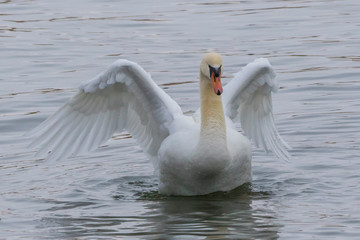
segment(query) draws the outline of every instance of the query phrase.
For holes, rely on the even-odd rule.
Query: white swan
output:
[[[266,151],[272,150],[277,157],[286,159],[290,156],[286,149],[288,145],[281,138],[274,124],[272,112],[271,92],[275,92],[277,88],[274,71],[266,59],[258,59],[249,64],[224,87],[224,95],[221,83],[223,68],[221,56],[215,53],[208,53],[201,60],[200,71],[201,118],[197,113],[194,117],[184,116],[178,104],[156,85],[149,75],[138,64],[125,60],[117,60],[108,69],[80,87],[80,92],[71,99],[54,114],[29,133],[35,138],[31,145],[33,147],[40,147],[39,154],[50,153],[48,157],[56,159],[63,158],[93,149],[110,138],[114,133],[126,130],[135,138],[152,161],[159,178],[159,193],[173,195],[200,195],[218,191],[229,191],[251,180],[251,148],[248,140],[233,127],[232,120],[239,116],[242,127],[248,137],[253,139],[257,145],[261,144]]]

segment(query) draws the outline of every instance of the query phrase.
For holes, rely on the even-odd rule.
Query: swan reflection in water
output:
[[[277,218],[272,206],[271,194],[264,192],[256,192],[251,190],[251,186],[247,184],[227,193],[219,192],[203,196],[183,197],[172,197],[159,194],[154,185],[148,186],[154,180],[153,176],[130,184],[135,189],[143,188],[130,199],[126,200],[129,196],[125,197],[115,194],[114,199],[118,204],[111,203],[111,212],[103,213],[98,212],[97,204],[79,207],[80,208],[87,208],[82,211],[68,210],[71,215],[61,214],[42,219],[40,228],[47,229],[60,238],[89,237],[93,236],[114,237],[144,237],[154,239],[170,239],[176,237],[181,239],[190,236],[197,236],[208,239],[230,238],[239,239],[275,239],[279,237],[278,233],[282,226],[277,223]],[[61,212],[66,211],[65,207],[62,203],[57,210]],[[150,187],[153,191],[144,192],[144,187]],[[123,194],[122,186],[117,193]],[[93,210],[94,214],[87,214]],[[142,209],[140,215],[138,209]],[[86,215],[81,214],[86,211]]]
[[[143,230],[159,234],[155,238],[166,239],[175,237],[198,236],[202,236],[208,239],[230,238],[239,239],[275,239],[279,237],[278,234],[281,225],[276,223],[276,213],[269,209],[269,196],[265,193],[253,193],[249,190],[250,186],[246,184],[228,193],[222,193],[218,192],[209,195],[192,197],[175,197],[161,201],[156,201],[145,204],[145,208],[149,209],[149,212],[145,213],[148,222],[147,226],[148,230]],[[258,196],[250,196],[254,194]]]

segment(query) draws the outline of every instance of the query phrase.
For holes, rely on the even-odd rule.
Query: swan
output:
[[[278,87],[273,68],[267,59],[257,59],[246,66],[223,88],[221,81],[223,70],[222,57],[216,53],[208,53],[203,56],[200,66],[200,94],[201,108],[192,116],[184,115],[179,105],[156,84],[148,73],[136,63],[122,59],[116,61],[104,71],[89,81],[82,84],[78,93],[73,97],[55,113],[28,134],[33,140],[29,147],[37,147],[39,155],[48,154],[47,158],[52,159],[66,158],[95,148],[110,138],[116,132],[127,131],[133,136],[152,162],[159,181],[159,192],[168,195],[202,195],[218,191],[229,191],[243,184],[251,181],[251,147],[248,138],[252,139],[257,146],[261,144],[266,152],[272,151],[279,159],[290,159],[288,144],[281,138],[274,124],[271,94],[277,91]],[[246,137],[236,130],[234,124],[239,119]]]

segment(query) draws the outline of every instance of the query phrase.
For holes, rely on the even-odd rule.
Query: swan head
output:
[[[220,95],[222,94],[223,90],[221,82],[221,76],[223,68],[221,56],[219,54],[212,52],[213,53],[208,53],[203,56],[200,66],[200,70],[201,72],[212,85],[215,94]]]

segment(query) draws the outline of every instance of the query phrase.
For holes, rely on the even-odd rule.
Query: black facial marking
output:
[[[221,64],[219,68],[215,68],[210,65],[209,66],[210,76],[211,76],[213,72],[215,76],[215,77],[219,77],[219,76],[221,73],[221,66],[222,66]]]

